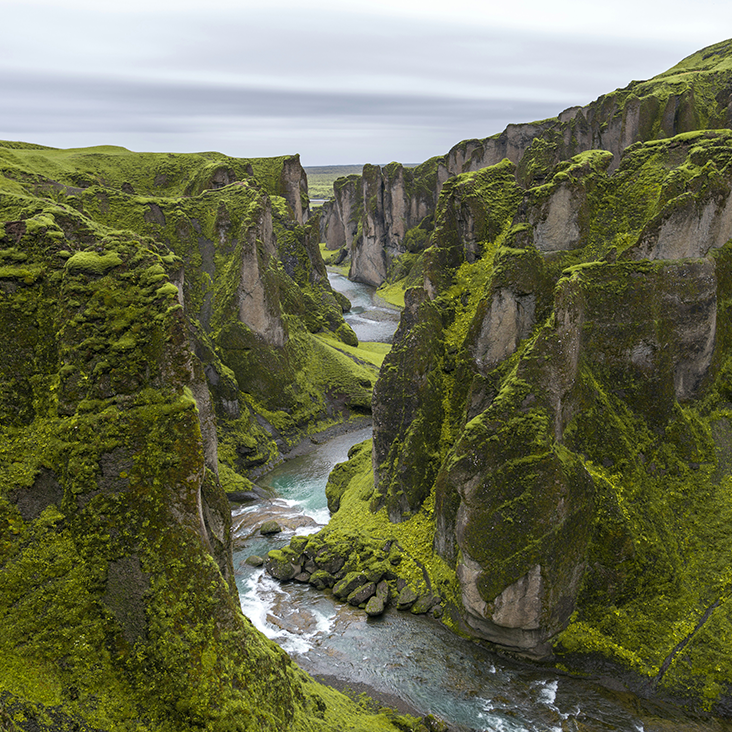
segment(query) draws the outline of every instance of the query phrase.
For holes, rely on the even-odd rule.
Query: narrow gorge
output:
[[[693,729],[718,729],[732,713],[731,521],[732,429],[732,40],[693,54],[668,71],[541,122],[511,125],[498,136],[464,142],[416,167],[365,165],[362,175],[338,179],[324,207],[310,210],[306,175],[297,156],[243,159],[217,154],[134,153],[116,146],[63,150],[22,142],[0,142],[0,562],[0,728],[10,730],[168,731],[447,730],[449,725],[417,709],[412,716],[343,693],[310,677],[243,615],[235,576],[231,506],[268,496],[257,482],[278,464],[329,438],[373,424],[373,440],[357,444],[331,474],[326,488],[328,525],[297,534],[262,558],[271,577],[340,598],[374,617],[400,606],[519,665],[601,683],[657,714],[643,729],[670,729],[683,714]],[[332,287],[325,261],[404,306],[390,351],[359,338],[349,322],[350,300]]]

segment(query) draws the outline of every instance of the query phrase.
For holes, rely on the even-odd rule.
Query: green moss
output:
[[[352,357],[356,363],[367,364],[371,364],[377,368],[380,368],[385,357],[391,348],[390,344],[378,342],[359,342],[358,346],[351,346],[339,341],[332,337],[325,334],[319,334],[315,337],[326,345]],[[375,381],[376,372],[370,377]]]
[[[68,259],[66,265],[67,269],[71,272],[81,272],[94,275],[104,275],[111,269],[121,264],[122,260],[117,253],[113,252],[106,253],[101,255],[93,251],[87,252],[78,252]]]
[[[366,441],[350,450],[348,462],[339,465],[329,479],[327,491],[329,495],[329,506],[334,513],[326,529],[311,537],[309,541],[316,550],[323,547],[347,559],[341,572],[366,572],[377,565],[401,577],[419,594],[433,594],[441,597],[445,606],[457,608],[459,593],[456,574],[432,549],[434,533],[434,494],[425,501],[423,507],[408,519],[396,524],[390,522],[386,507],[375,513],[370,508],[374,490],[373,474],[371,462],[371,441]],[[394,597],[396,584],[392,579]]]
[[[404,281],[398,281],[392,284],[382,285],[377,292],[378,296],[388,304],[403,308],[405,304],[405,293],[406,289]]]

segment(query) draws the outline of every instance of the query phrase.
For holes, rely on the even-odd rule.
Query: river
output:
[[[399,320],[399,311],[387,304],[376,295],[374,288],[359,283],[351,282],[348,278],[337,272],[329,271],[328,276],[332,287],[348,297],[351,302],[351,310],[344,315],[344,319],[352,328],[360,341],[370,342],[390,342]]]
[[[333,465],[346,460],[349,447],[370,437],[370,427],[332,439],[307,454],[283,463],[258,481],[273,492],[272,501],[232,511],[237,545],[233,559],[243,611],[260,631],[281,645],[300,666],[315,677],[334,677],[359,689],[367,687],[386,698],[397,697],[421,713],[432,713],[448,722],[456,730],[551,732],[616,730],[630,732],[678,729],[704,729],[693,724],[661,722],[652,714],[652,708],[627,695],[611,692],[599,685],[505,659],[472,642],[458,637],[431,618],[391,610],[376,619],[305,584],[276,582],[261,569],[249,566],[245,560],[251,555],[265,556],[269,550],[288,544],[293,535],[314,533],[329,520],[324,488]],[[373,290],[332,276],[332,282],[355,303],[350,323],[361,339],[365,331],[385,339],[386,322],[393,332],[396,320],[383,314],[384,304],[372,304]],[[265,538],[255,530],[263,521],[274,516],[284,528],[282,533]]]

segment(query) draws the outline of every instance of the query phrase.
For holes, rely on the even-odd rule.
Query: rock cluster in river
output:
[[[310,584],[318,590],[330,590],[336,599],[362,609],[370,616],[380,616],[391,604],[399,610],[408,610],[415,614],[431,613],[435,617],[441,617],[443,610],[441,597],[430,592],[420,594],[398,573],[404,552],[395,541],[391,540],[377,548],[363,552],[363,547],[345,542],[338,544],[329,543],[321,534],[309,537],[294,537],[286,547],[269,551],[265,563],[265,569],[274,578],[282,582],[293,581]]]

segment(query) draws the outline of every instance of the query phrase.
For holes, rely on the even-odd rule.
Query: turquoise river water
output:
[[[268,551],[288,543],[294,534],[309,534],[327,523],[329,517],[325,496],[327,478],[334,465],[345,460],[350,446],[371,437],[370,427],[329,440],[308,454],[283,463],[257,482],[272,491],[272,500],[232,511],[237,543],[234,559],[242,609],[260,631],[281,645],[301,667],[316,677],[331,676],[359,688],[364,684],[379,694],[396,696],[421,713],[432,713],[448,722],[453,730],[529,731],[550,732],[617,730],[630,732],[681,729],[719,729],[687,720],[662,720],[654,714],[659,710],[628,695],[612,692],[588,680],[580,680],[503,658],[475,643],[456,636],[433,619],[389,609],[381,618],[367,618],[364,613],[304,584],[276,582],[260,568],[251,568],[244,560],[253,553],[264,557]],[[330,280],[360,308],[348,318],[362,340],[388,340],[397,323],[394,313],[372,303],[372,290],[333,275]],[[264,519],[275,517],[286,530],[268,539],[255,532]]]

